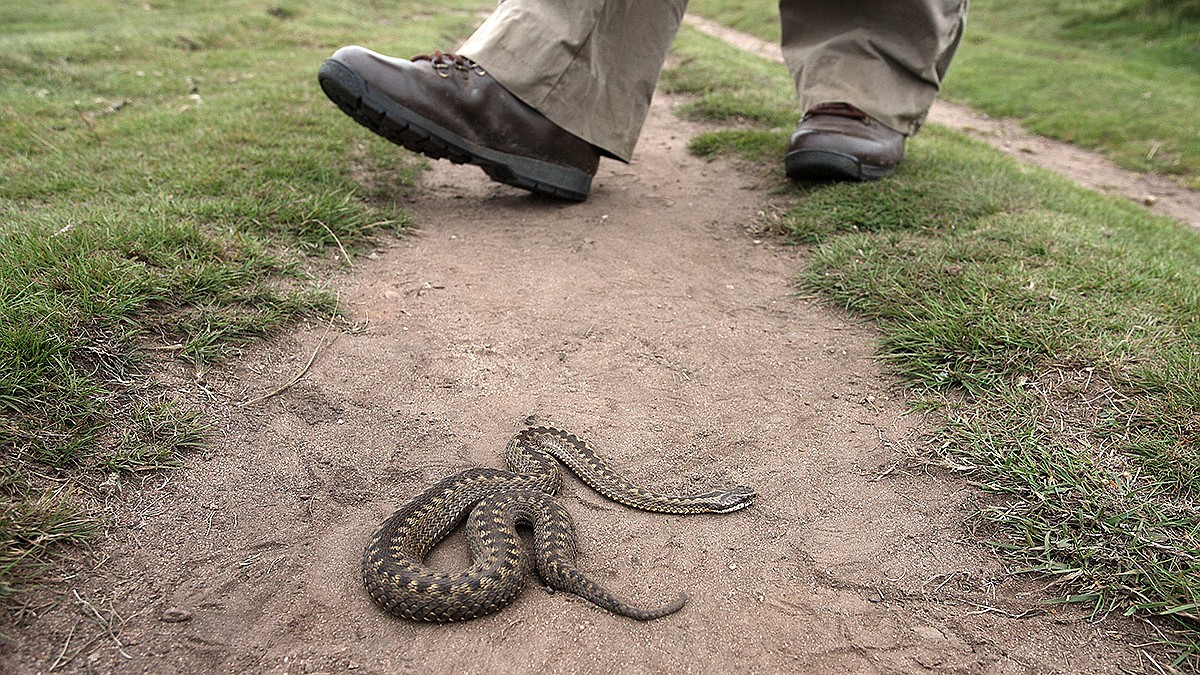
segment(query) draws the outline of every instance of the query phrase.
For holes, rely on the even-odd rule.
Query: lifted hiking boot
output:
[[[504,89],[478,64],[462,56],[437,52],[407,60],[388,57],[354,45],[339,49],[320,66],[318,80],[326,95],[354,120],[385,139],[430,157],[478,165],[495,181],[558,198],[581,201],[586,199],[601,156],[598,148],[564,130]]]
[[[785,162],[787,176],[794,180],[844,180],[861,181],[878,179],[892,174],[903,160],[905,135],[886,126],[854,107],[844,103],[828,103],[816,106],[807,111],[791,139]]]

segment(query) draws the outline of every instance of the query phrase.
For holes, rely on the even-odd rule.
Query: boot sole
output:
[[[785,157],[785,167],[787,176],[794,180],[842,180],[863,181],[876,180],[893,174],[896,170],[897,166],[879,166],[865,165],[857,158],[849,154],[815,150],[801,150],[788,153]]]
[[[362,126],[393,143],[435,159],[447,159],[456,164],[471,164],[481,167],[492,180],[541,194],[573,201],[585,201],[589,193],[592,176],[585,171],[487,148],[460,136],[392,100],[373,91],[359,74],[339,61],[327,59],[319,69],[318,81],[326,95],[345,113]]]

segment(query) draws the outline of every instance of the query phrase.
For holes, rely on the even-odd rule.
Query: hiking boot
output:
[[[480,166],[493,180],[542,194],[577,201],[586,200],[601,152],[589,143],[565,131],[502,87],[479,64],[462,56],[437,52],[407,60],[385,56],[357,46],[346,46],[338,50],[320,66],[318,81],[328,97],[353,119],[385,139],[429,157]]]
[[[786,175],[793,180],[873,180],[892,174],[901,162],[904,155],[905,135],[886,126],[855,107],[845,103],[827,103],[813,107],[806,112],[791,139],[785,161]]]

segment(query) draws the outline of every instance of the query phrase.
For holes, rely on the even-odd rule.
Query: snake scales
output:
[[[743,486],[696,495],[666,495],[643,489],[622,478],[596,456],[589,444],[568,432],[545,426],[525,428],[508,443],[506,458],[510,471],[487,468],[470,469],[441,480],[386,518],[365,548],[362,566],[363,582],[375,602],[390,612],[406,619],[441,622],[466,620],[493,612],[512,602],[523,587],[526,565],[516,525],[529,525],[533,527],[535,565],[540,576],[552,588],[574,593],[612,612],[644,621],[671,614],[683,606],[686,596],[657,609],[644,609],[628,605],[574,567],[577,550],[574,524],[567,510],[554,500],[563,480],[557,464],[561,462],[601,495],[636,509],[678,514],[731,512],[748,506],[756,496],[754,490]],[[456,527],[469,511],[467,534],[473,564],[465,570],[447,573],[423,565],[423,561],[432,548]]]

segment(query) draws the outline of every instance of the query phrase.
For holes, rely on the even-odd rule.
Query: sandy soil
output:
[[[347,323],[300,329],[197,381],[177,364],[162,373],[163,383],[206,408],[218,426],[212,448],[179,470],[108,485],[109,531],[63,580],[3,619],[0,631],[14,638],[0,654],[0,672],[231,673],[572,672],[1117,672],[1144,669],[1148,628],[1121,618],[1093,621],[1076,609],[1047,606],[1040,586],[1008,576],[964,520],[981,495],[951,477],[922,469],[907,459],[921,441],[922,423],[872,358],[876,336],[869,326],[796,297],[790,283],[805,255],[748,229],[771,199],[765,186],[725,163],[691,158],[683,145],[699,129],[672,116],[672,100],[659,97],[633,164],[604,163],[589,202],[570,206],[491,183],[477,169],[437,163],[411,207],[423,231],[384,245],[336,281]],[[750,509],[722,516],[666,516],[628,511],[569,479],[561,499],[580,525],[581,567],[626,598],[651,606],[686,591],[691,601],[676,615],[645,624],[610,615],[573,596],[528,587],[512,607],[480,620],[445,626],[411,624],[377,610],[359,583],[361,548],[379,522],[398,505],[444,475],[475,465],[502,466],[503,445],[530,415],[586,436],[611,463],[646,485],[680,491],[752,484],[761,496]],[[455,538],[434,553],[432,563],[450,569],[466,564],[465,546]],[[260,404],[238,406],[299,374],[314,351],[317,359],[296,386]]]

